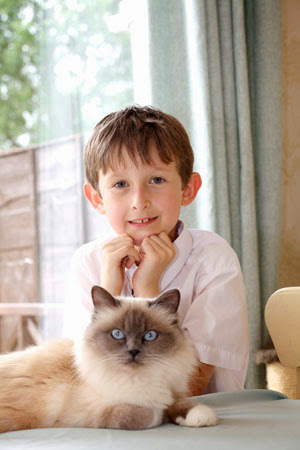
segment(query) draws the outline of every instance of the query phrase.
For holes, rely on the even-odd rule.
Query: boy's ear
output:
[[[98,210],[101,214],[105,214],[104,205],[103,206],[103,201],[100,195],[89,183],[85,183],[83,187],[84,193],[85,196],[94,208]]]
[[[202,180],[200,174],[197,172],[193,172],[188,182],[183,191],[182,196],[182,200],[181,204],[182,206],[186,206],[190,204],[195,198],[202,184]]]

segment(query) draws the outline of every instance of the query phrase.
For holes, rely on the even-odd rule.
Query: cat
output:
[[[70,339],[60,339],[38,346],[34,346],[21,351],[0,356],[0,432],[37,428],[78,427],[126,429],[146,429],[170,422],[185,426],[209,426],[218,423],[214,410],[184,398],[189,378],[198,362],[192,345],[177,323],[176,313],[180,299],[180,293],[176,288],[162,294],[156,299],[137,299],[114,297],[101,287],[95,285],[92,290],[94,309],[91,321],[80,344],[76,345]]]

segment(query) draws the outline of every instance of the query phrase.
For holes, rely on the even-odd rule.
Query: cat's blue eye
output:
[[[144,336],[144,340],[150,342],[150,341],[154,341],[157,338],[158,334],[156,331],[152,330],[148,331]]]
[[[118,329],[113,329],[115,330],[112,330],[111,334],[114,339],[119,340],[123,339],[125,336],[125,335],[122,331]]]
[[[152,179],[152,183],[155,184],[160,184],[164,182],[165,180],[161,177],[153,177]]]
[[[114,184],[114,188],[115,187],[119,189],[125,188],[127,186],[127,182],[123,180],[120,181]]]

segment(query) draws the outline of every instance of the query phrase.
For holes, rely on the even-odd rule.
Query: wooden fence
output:
[[[65,284],[70,259],[73,251],[87,239],[84,229],[86,215],[82,208],[82,139],[78,135],[34,147],[0,152],[0,353],[22,348],[30,344],[40,342],[47,330],[46,337],[58,336],[62,330],[57,328],[62,321],[62,310],[61,305],[49,307],[47,303],[63,303]],[[56,310],[55,320],[50,312],[51,308]],[[46,314],[50,320],[44,320]]]
[[[83,196],[83,149],[86,138],[80,135],[76,135],[28,148],[0,152],[0,352],[5,352],[21,348],[44,339],[60,336],[62,331],[62,319],[67,277],[72,253],[81,245],[106,233],[109,227],[104,217],[96,213]],[[49,308],[48,304],[60,304]],[[6,304],[11,304],[10,310]]]

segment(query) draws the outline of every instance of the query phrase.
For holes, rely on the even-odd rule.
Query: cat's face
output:
[[[95,313],[92,323],[88,329],[86,337],[96,351],[111,365],[126,365],[132,367],[137,367],[157,361],[166,354],[171,354],[179,348],[182,335],[176,320],[176,312],[179,302],[179,290],[168,291],[153,302],[140,299],[133,300],[125,299],[116,300],[102,288],[96,287],[92,290],[95,307]]]

